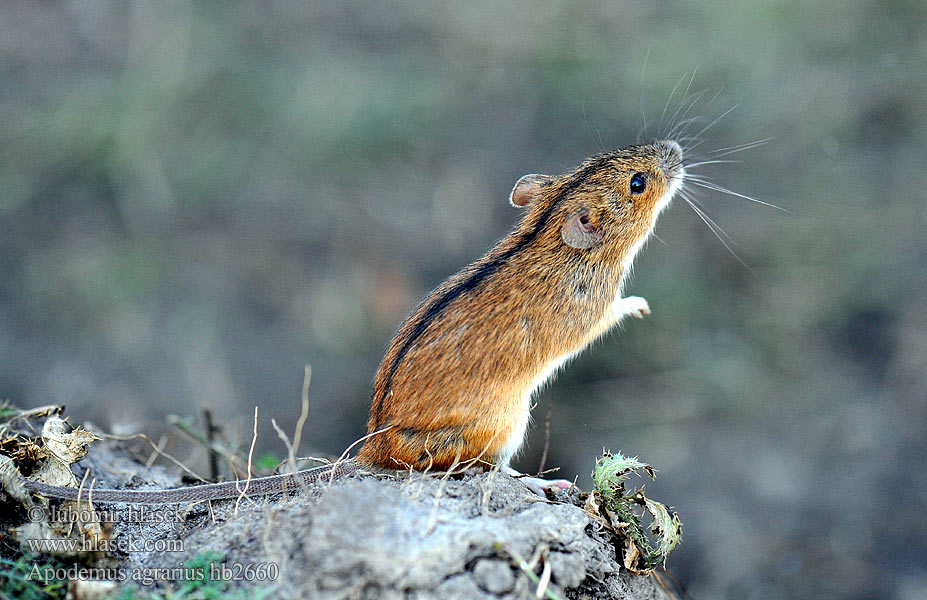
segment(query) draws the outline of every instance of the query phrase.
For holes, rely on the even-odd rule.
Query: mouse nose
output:
[[[674,140],[665,140],[658,142],[660,150],[661,162],[662,168],[666,171],[668,175],[673,176],[681,172],[683,163],[683,150],[680,144]]]

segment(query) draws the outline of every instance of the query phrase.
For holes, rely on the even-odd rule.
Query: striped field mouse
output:
[[[511,192],[510,202],[526,211],[517,226],[485,255],[446,280],[430,293],[400,326],[377,372],[368,426],[368,437],[359,455],[360,463],[392,469],[446,470],[461,464],[486,467],[496,464],[505,469],[524,442],[532,394],[565,363],[626,316],[644,317],[650,310],[644,298],[620,296],[634,257],[651,233],[658,216],[682,185],[686,175],[681,145],[674,141],[658,141],[594,155],[569,172],[559,176],[531,174],[520,178]]]

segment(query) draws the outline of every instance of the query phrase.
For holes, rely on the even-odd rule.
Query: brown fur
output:
[[[512,203],[528,205],[519,225],[484,256],[448,279],[429,295],[400,326],[377,372],[368,432],[387,429],[367,440],[359,455],[362,462],[383,467],[445,470],[468,459],[487,465],[506,458],[502,454],[528,409],[526,400],[547,368],[561,357],[578,352],[616,323],[610,305],[618,296],[633,247],[650,234],[672,173],[681,178],[681,156],[662,142],[596,155],[562,176],[539,180],[534,176],[518,181]],[[590,248],[570,247],[560,233],[568,217],[584,208],[589,214],[585,223],[601,235],[601,242]],[[632,196],[628,183],[636,171],[647,175],[646,191]],[[519,188],[525,180],[532,188]],[[456,297],[447,294],[463,288]]]

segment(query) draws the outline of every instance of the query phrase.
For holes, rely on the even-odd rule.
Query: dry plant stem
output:
[[[153,449],[148,458],[145,462],[145,467],[151,467],[154,463],[154,462],[160,454],[160,453],[166,445],[168,439],[168,435],[162,435],[159,440],[157,444],[155,444]]]
[[[448,479],[453,475],[458,474],[463,474],[474,465],[478,463],[482,457],[488,450],[494,440],[490,440],[481,452],[475,457],[461,463],[459,452],[451,466],[441,477],[438,489],[436,493],[433,508],[426,529],[425,535],[430,534],[436,525],[437,517],[437,513],[442,495]],[[422,477],[426,476],[428,472],[423,472]]]
[[[683,589],[682,581],[675,577],[674,577],[668,572],[664,571],[663,573],[657,571],[653,571],[652,575],[660,588],[670,596],[675,598],[675,594],[667,584],[667,579],[674,579],[676,584],[679,588],[677,589]]]
[[[311,366],[307,364],[304,371],[304,378],[301,393],[301,412],[296,424],[292,442],[288,436],[276,422],[275,419],[271,419],[272,425],[287,449],[286,472],[292,474],[298,473],[298,469],[296,453],[301,442],[302,433],[309,414],[309,399],[308,395],[311,379]]]
[[[308,418],[310,406],[309,401],[309,390],[311,381],[312,371],[311,365],[306,364],[304,368],[304,378],[301,393],[301,411],[295,427],[293,438],[293,442],[289,456],[290,460],[290,469],[292,473],[297,470],[295,454],[298,452],[305,424]]]
[[[500,466],[496,463],[489,472],[483,490],[483,494],[481,504],[481,514],[489,514],[489,502],[491,497],[492,487],[498,474],[500,471]]]
[[[81,501],[81,495],[83,491],[86,481],[90,473],[90,469],[87,469],[84,474],[80,483],[78,487],[78,493],[77,504],[80,505]],[[88,505],[92,506],[92,501],[88,499]],[[95,478],[91,484],[91,487],[95,481]],[[92,492],[92,487],[90,488]]]
[[[552,399],[549,403],[548,409],[545,420],[544,429],[544,446],[538,469],[538,478],[544,472],[544,468],[546,464],[548,453],[550,438],[550,428],[552,413]]]
[[[438,489],[435,494],[434,502],[431,514],[429,516],[429,520],[426,526],[425,533],[426,536],[433,532],[437,522],[437,513],[440,506],[440,500],[443,495],[444,489],[451,472],[449,470],[445,475],[441,477]]]
[[[394,427],[391,425],[384,428],[379,429],[371,433],[367,434],[356,440],[347,448],[344,451],[334,463],[332,463],[333,467],[328,483],[329,487],[334,480],[339,465],[343,463],[351,450],[360,443],[374,436],[389,430]]]
[[[545,593],[548,589],[551,577],[551,571],[552,571],[550,562],[544,556],[543,561],[543,567],[536,591],[535,596],[539,600],[544,597]]]
[[[218,453],[212,448],[215,444],[215,437],[219,430],[214,423],[211,410],[208,405],[204,404],[202,408],[202,412],[204,420],[205,434],[208,443],[207,450],[207,455],[209,474],[209,478],[215,482],[218,478]]]
[[[243,498],[246,497],[252,478],[252,465],[253,453],[256,443],[258,424],[258,407],[255,405],[253,424],[252,440],[249,450],[247,464],[247,477],[245,481],[245,485],[235,503],[235,507],[234,511],[237,516],[240,503]]]
[[[271,423],[287,450],[288,458],[284,460],[282,464],[278,464],[277,469],[285,466],[283,474],[293,476],[298,485],[305,491],[307,488],[307,482],[299,478],[295,477],[299,471],[296,467],[296,458],[292,443],[287,435],[277,423],[275,419],[271,419]]]
[[[283,443],[287,451],[288,457],[286,460],[278,464],[277,468],[287,464],[286,472],[290,473],[295,471],[291,470],[295,460],[295,454],[293,450],[293,445],[288,436],[272,417],[271,421],[272,426]]]
[[[88,496],[87,503],[91,510],[93,510],[93,492],[96,485],[96,478],[94,477],[91,481],[88,490]]]
[[[540,476],[556,472],[560,470],[560,467],[556,467],[552,468],[541,471],[538,472],[537,476],[540,477]],[[519,476],[521,477],[525,477],[528,475],[523,474]]]
[[[541,579],[534,573],[533,569],[518,553],[513,550],[505,548],[500,544],[496,544],[496,548],[507,555],[514,560],[519,569],[534,583],[540,587]],[[545,597],[551,600],[563,600],[558,595],[548,588],[541,589]]]

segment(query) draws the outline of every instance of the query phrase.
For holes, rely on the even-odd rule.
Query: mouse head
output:
[[[617,260],[630,260],[636,250],[649,234],[659,214],[682,184],[685,173],[681,146],[674,141],[658,141],[650,144],[629,146],[622,149],[593,156],[572,171],[560,176],[529,174],[519,179],[509,196],[513,206],[529,208],[521,227],[549,245]]]

